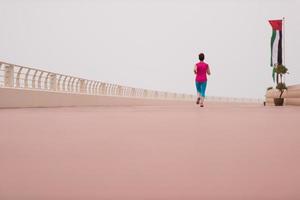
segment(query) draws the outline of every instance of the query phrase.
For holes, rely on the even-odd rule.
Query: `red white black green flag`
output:
[[[269,20],[270,25],[271,24],[273,31],[272,30],[271,45],[271,65],[272,67],[282,63],[282,20]]]

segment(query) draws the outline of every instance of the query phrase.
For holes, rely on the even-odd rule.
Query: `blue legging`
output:
[[[197,82],[196,80],[196,84],[197,92],[200,93],[201,96],[204,97],[205,97],[205,93],[207,84],[207,82]]]

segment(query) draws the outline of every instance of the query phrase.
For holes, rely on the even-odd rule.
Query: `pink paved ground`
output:
[[[280,200],[293,200],[300,199],[300,107],[264,107],[257,105],[211,104],[202,109],[186,104],[187,105],[158,106],[55,108],[23,109],[0,109],[0,200],[154,200]]]

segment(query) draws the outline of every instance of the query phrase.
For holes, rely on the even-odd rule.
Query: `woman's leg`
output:
[[[201,93],[200,104],[203,105],[205,97],[206,88],[207,82],[203,82],[203,84],[202,82],[200,86],[201,88]]]
[[[199,103],[201,99],[201,95],[198,91],[197,93],[197,99],[196,104],[200,104]]]
[[[200,83],[196,82],[195,81],[197,93],[197,99],[196,104],[199,104],[201,97],[201,90]]]

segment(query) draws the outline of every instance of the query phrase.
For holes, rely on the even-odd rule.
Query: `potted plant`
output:
[[[284,98],[282,98],[282,96],[285,90],[287,90],[287,87],[283,80],[283,76],[288,72],[288,70],[285,66],[280,64],[275,67],[273,73],[277,74],[276,75],[276,89],[280,91],[280,94],[278,98],[274,98],[274,102],[275,106],[282,106],[284,102]]]

